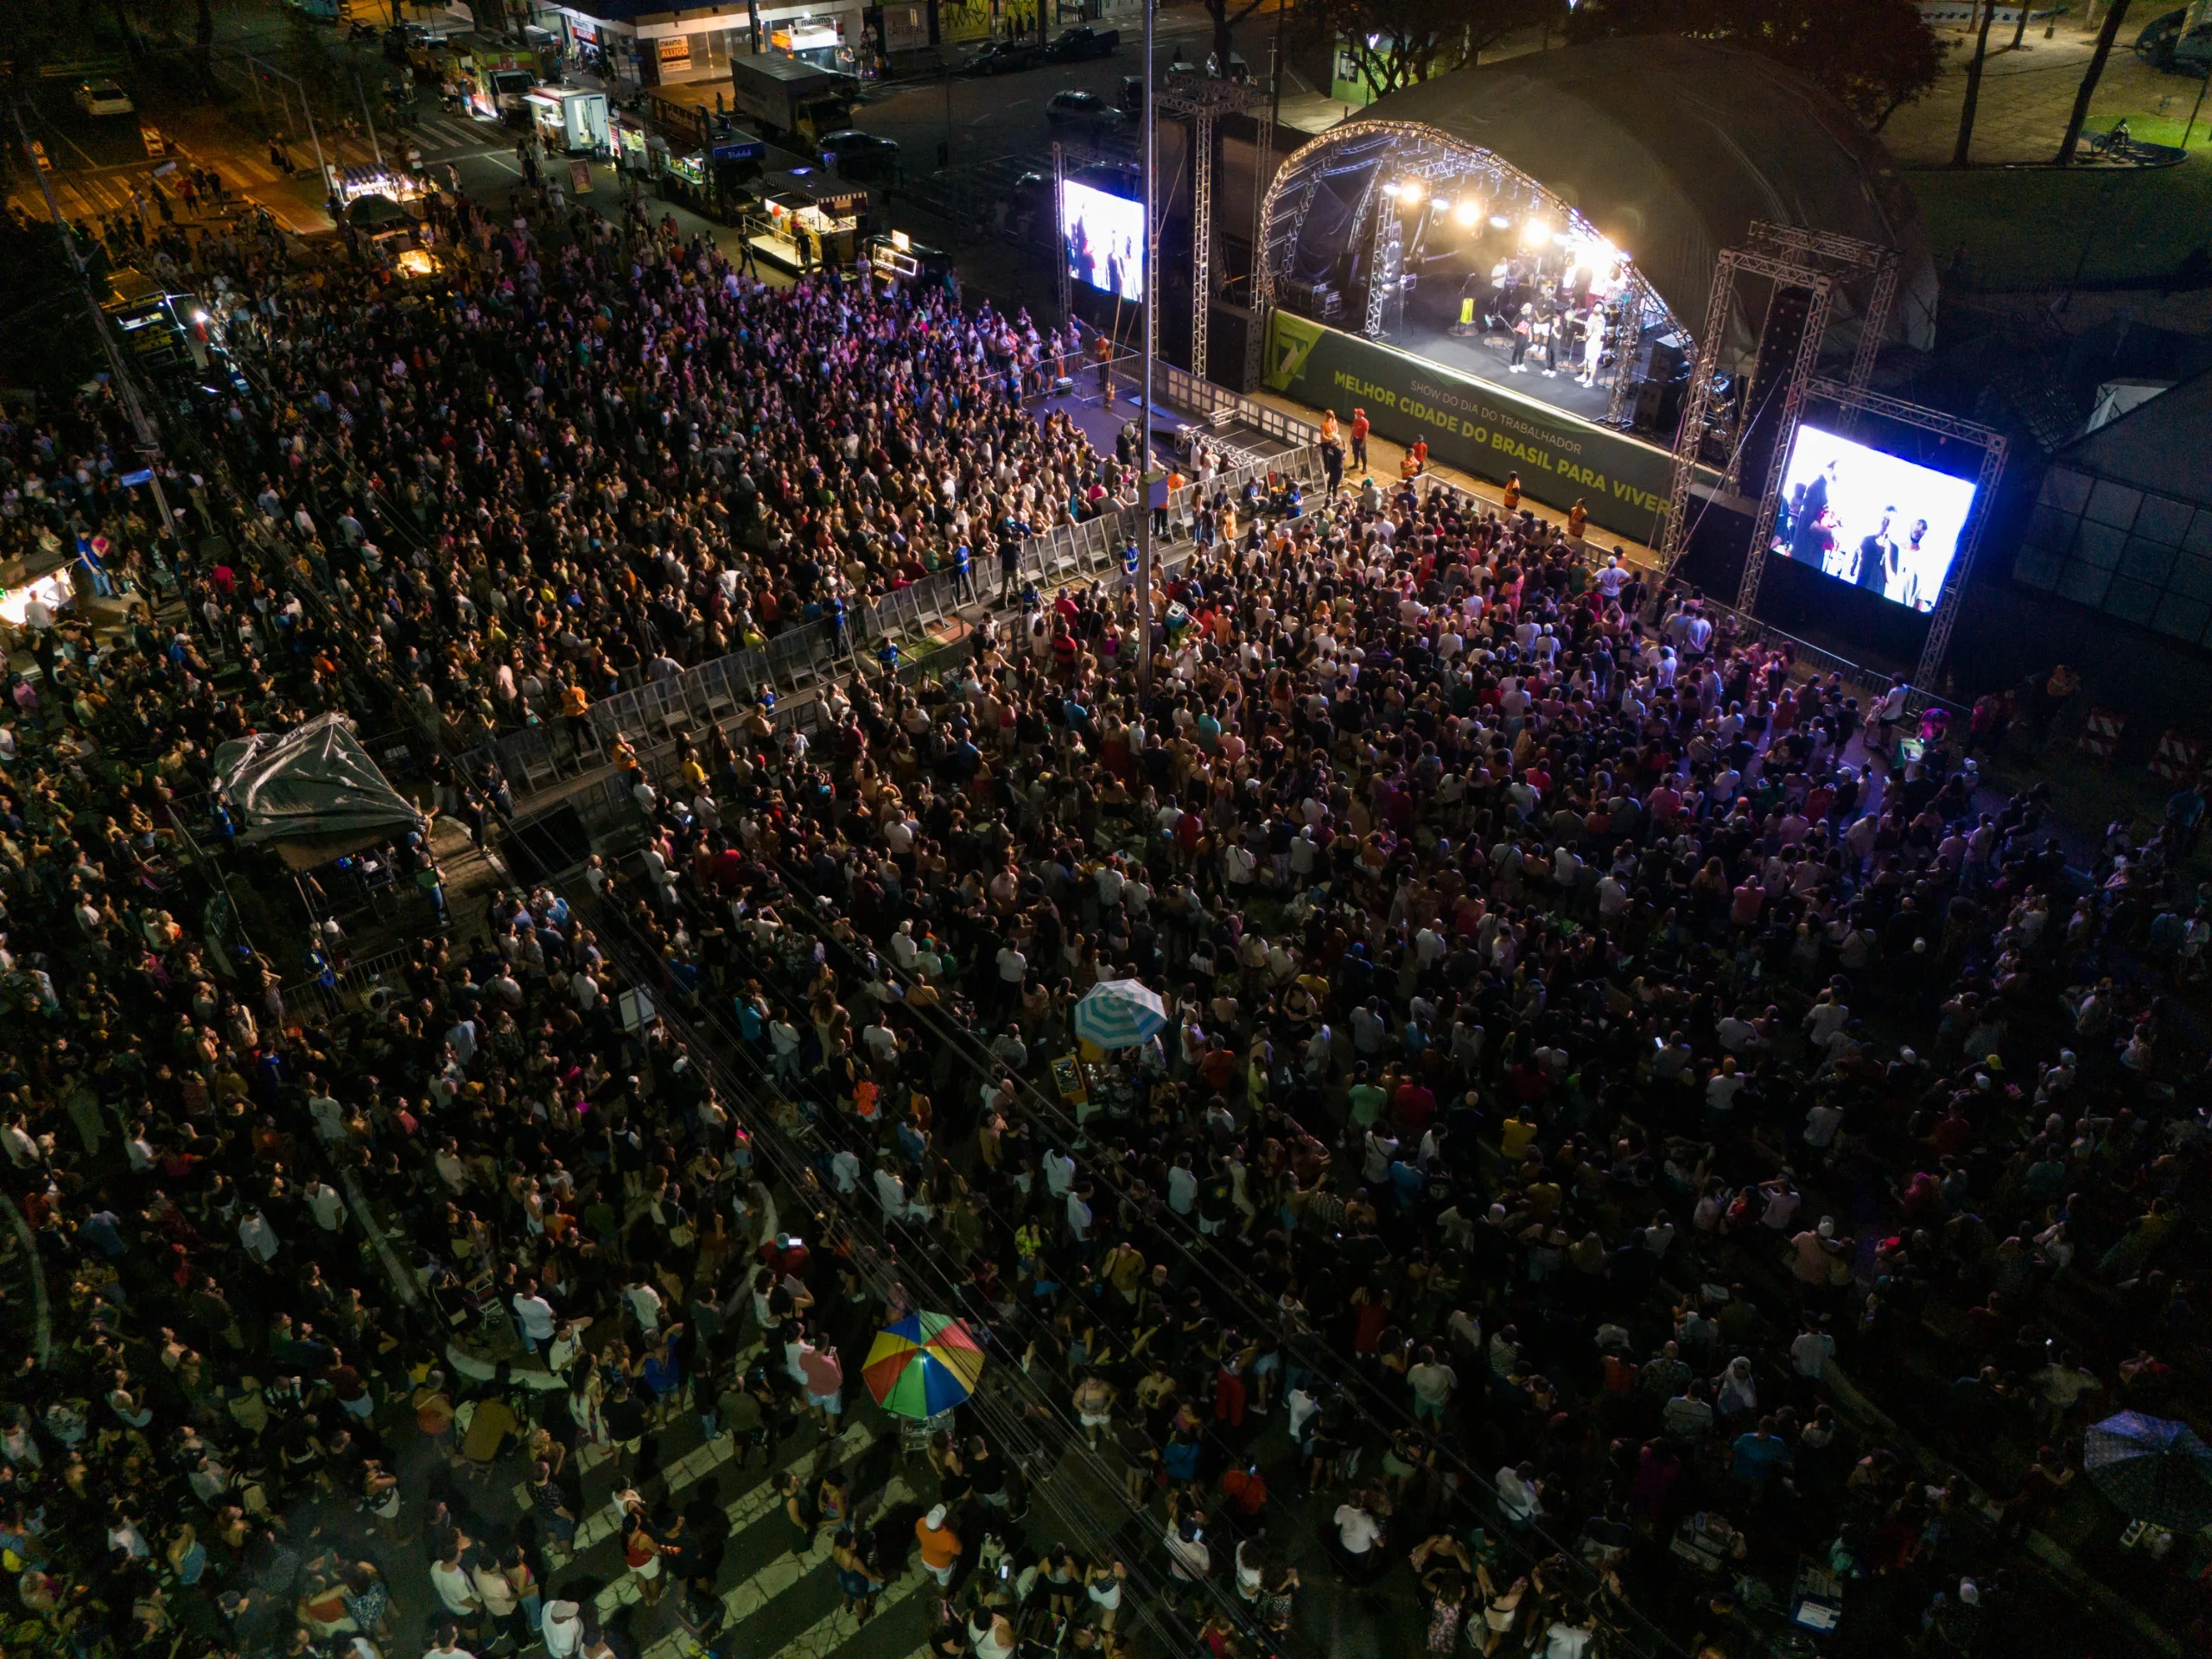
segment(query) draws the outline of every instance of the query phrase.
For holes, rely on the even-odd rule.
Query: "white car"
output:
[[[75,93],[75,102],[82,112],[92,117],[127,116],[135,113],[135,105],[122,87],[111,79],[81,82]]]

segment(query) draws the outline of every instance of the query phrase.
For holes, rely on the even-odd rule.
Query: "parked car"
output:
[[[1059,63],[1084,61],[1113,55],[1119,44],[1119,33],[1115,30],[1101,31],[1085,25],[1066,29],[1046,48],[1046,57],[1050,61]]]
[[[987,43],[963,68],[963,73],[988,76],[1036,67],[1045,60],[1045,49],[1034,41],[1001,40]]]
[[[74,95],[75,103],[82,112],[92,117],[127,116],[135,113],[135,105],[118,83],[111,79],[81,82]]]
[[[882,177],[896,171],[899,148],[896,142],[862,130],[848,129],[831,132],[823,137],[818,146],[823,163],[844,177],[861,181],[871,176]]]
[[[1077,90],[1065,90],[1053,95],[1046,106],[1046,118],[1056,137],[1067,132],[1095,139],[1122,131],[1128,121],[1123,113],[1096,93]]]

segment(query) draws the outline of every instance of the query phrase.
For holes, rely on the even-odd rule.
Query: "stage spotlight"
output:
[[[1399,188],[1399,194],[1402,200],[1408,206],[1418,206],[1423,199],[1426,188],[1419,179],[1405,181]]]
[[[1386,182],[1381,186],[1381,193],[1385,196],[1395,200],[1400,195],[1400,187],[1394,182]]]
[[[1472,228],[1481,217],[1481,204],[1471,199],[1459,201],[1452,210],[1454,221],[1462,228]]]
[[[1531,247],[1541,246],[1550,238],[1551,232],[1548,226],[1540,219],[1531,219],[1524,228],[1524,241]]]
[[[1501,230],[1510,229],[1511,220],[1504,215],[1492,214],[1489,220],[1490,226],[1494,229]]]

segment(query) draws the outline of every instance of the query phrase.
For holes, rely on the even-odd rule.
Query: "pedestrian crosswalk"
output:
[[[733,1624],[758,1617],[775,1600],[810,1579],[833,1558],[834,1541],[824,1529],[804,1554],[783,1554],[726,1592],[722,1599],[726,1618]],[[775,1649],[779,1659],[822,1659],[856,1635],[862,1623],[852,1611],[842,1605],[780,1643]],[[871,1617],[878,1618],[901,1604],[933,1580],[917,1561],[879,1593]],[[677,1629],[645,1648],[643,1659],[686,1659],[690,1643],[684,1633]],[[894,1507],[913,1497],[903,1479],[894,1477],[880,1496],[883,1507]]]
[[[804,1550],[794,1549],[782,1516],[783,1499],[773,1467],[765,1469],[722,1508],[732,1560],[739,1564],[737,1579],[720,1593],[725,1629],[764,1636],[764,1647],[785,1659],[825,1659],[858,1635],[863,1624],[844,1605],[834,1581],[835,1527],[821,1526]],[[589,1554],[603,1559],[613,1548],[621,1524],[614,1495],[609,1493],[579,1523],[573,1552],[550,1552],[554,1587]],[[878,1425],[854,1421],[825,1444],[798,1449],[779,1467],[853,1468],[889,1431]],[[727,1438],[704,1443],[664,1467],[665,1499],[671,1502],[714,1476],[737,1443]],[[617,1564],[600,1559],[585,1569],[613,1567],[613,1576],[594,1585],[593,1611],[602,1622],[642,1602],[642,1586]],[[893,1472],[880,1489],[856,1497],[855,1513],[880,1514],[917,1503],[919,1496],[903,1473]],[[703,1649],[680,1622],[671,1618],[664,1630],[644,1645],[640,1659],[699,1659]],[[931,1576],[916,1562],[883,1588],[875,1599],[870,1624],[931,1585]]]
[[[451,114],[420,114],[398,133],[402,142],[412,141],[427,158],[512,146],[514,136],[500,124]]]

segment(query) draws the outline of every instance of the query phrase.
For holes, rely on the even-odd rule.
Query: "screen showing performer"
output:
[[[1786,467],[1770,552],[1818,569],[1827,575],[1924,613],[1934,607],[1978,493],[1975,482],[1914,463],[1810,424],[1802,423],[1796,432]]]
[[[1071,181],[1064,184],[1059,226],[1071,277],[1132,302],[1141,302],[1145,296],[1143,204]]]

